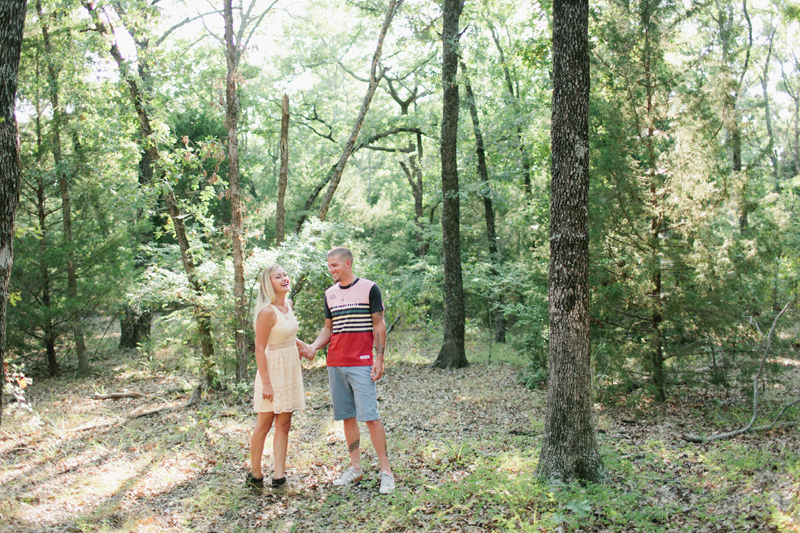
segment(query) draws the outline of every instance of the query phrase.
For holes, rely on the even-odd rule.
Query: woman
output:
[[[257,371],[254,387],[254,409],[258,414],[251,441],[251,469],[246,478],[247,485],[262,489],[264,480],[261,462],[266,437],[274,422],[275,428],[273,443],[274,470],[271,485],[274,490],[285,490],[288,486],[285,475],[285,465],[292,412],[305,409],[305,398],[298,347],[306,354],[303,344],[296,337],[298,324],[292,310],[291,301],[286,298],[290,288],[289,278],[283,268],[278,265],[272,265],[264,270],[261,275],[254,320]]]

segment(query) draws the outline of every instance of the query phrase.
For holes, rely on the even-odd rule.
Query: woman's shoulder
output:
[[[259,310],[258,317],[258,322],[262,322],[263,320],[267,320],[271,322],[276,316],[276,314],[272,304],[268,304]]]

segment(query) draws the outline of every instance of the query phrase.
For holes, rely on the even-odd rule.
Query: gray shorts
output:
[[[338,421],[356,417],[357,421],[364,422],[380,419],[377,404],[376,384],[371,380],[371,366],[358,366],[356,367],[328,367],[329,383],[333,406],[334,420]]]

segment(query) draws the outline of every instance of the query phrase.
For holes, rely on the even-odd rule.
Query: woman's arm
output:
[[[271,384],[266,356],[266,350],[271,329],[276,322],[275,312],[271,306],[267,306],[260,311],[256,323],[256,337],[255,342],[256,350],[256,361],[262,384],[262,398],[272,401],[274,392]]]

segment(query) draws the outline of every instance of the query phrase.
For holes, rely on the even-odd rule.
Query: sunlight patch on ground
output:
[[[782,357],[773,358],[769,359],[769,362],[791,367],[800,368],[800,360],[791,359]]]

